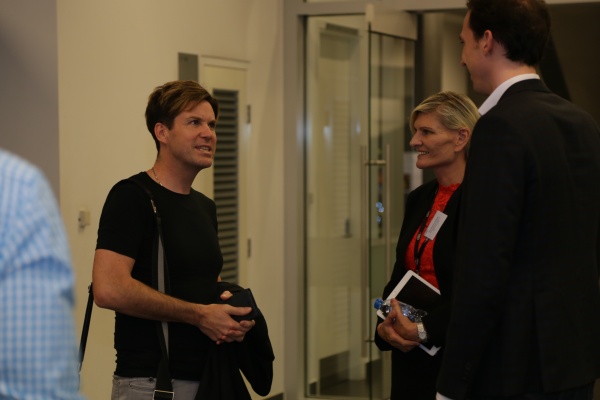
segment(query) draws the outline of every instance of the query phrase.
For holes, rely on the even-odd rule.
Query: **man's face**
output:
[[[459,36],[462,44],[461,64],[466,67],[470,74],[473,85],[475,91],[482,94],[490,94],[486,88],[487,81],[483,73],[483,67],[485,58],[481,50],[480,41],[476,39],[474,34],[469,24],[470,12],[467,12],[463,22],[462,30]]]
[[[215,129],[216,125],[216,119],[211,105],[207,102],[203,101],[183,111],[174,119],[172,128],[166,130],[166,142],[165,150],[170,152],[173,157],[181,163],[183,167],[189,167],[198,171],[205,168],[212,166],[217,141]]]

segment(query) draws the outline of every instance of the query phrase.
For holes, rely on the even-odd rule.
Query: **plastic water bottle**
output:
[[[400,304],[403,315],[405,316],[413,322],[420,322],[421,320],[427,313],[426,311],[416,308],[407,303],[399,302]],[[385,318],[390,313],[392,309],[390,299],[384,300],[380,298],[377,298],[374,303],[374,309],[381,310]]]

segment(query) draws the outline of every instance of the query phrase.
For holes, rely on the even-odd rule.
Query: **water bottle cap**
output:
[[[383,301],[381,298],[377,298],[374,303],[374,308],[376,309],[380,309],[381,305],[382,305]]]

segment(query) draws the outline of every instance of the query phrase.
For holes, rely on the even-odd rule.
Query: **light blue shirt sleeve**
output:
[[[74,279],[66,236],[53,193],[41,172],[26,162],[0,149],[0,399],[50,400],[55,399],[80,399],[77,348],[72,316]]]

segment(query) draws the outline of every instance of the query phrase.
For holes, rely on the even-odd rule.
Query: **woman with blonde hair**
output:
[[[456,231],[460,187],[465,171],[471,134],[479,115],[478,109],[467,96],[448,91],[435,94],[427,98],[413,110],[410,121],[413,134],[410,145],[418,154],[416,166],[421,169],[429,169],[435,174],[435,179],[418,187],[409,194],[406,202],[405,215],[396,250],[396,260],[391,278],[383,293],[383,298],[387,298],[408,270],[412,270],[441,291],[438,305],[419,321],[413,322],[403,315],[397,301],[392,302],[392,311],[385,320],[379,318],[375,338],[376,344],[383,351],[392,350],[392,377],[391,400],[405,399],[416,400],[434,400],[436,392],[435,385],[441,362],[445,334],[449,320],[454,264],[454,242]],[[438,211],[448,216],[435,234],[423,235]],[[418,348],[422,342],[442,348],[433,356]]]

